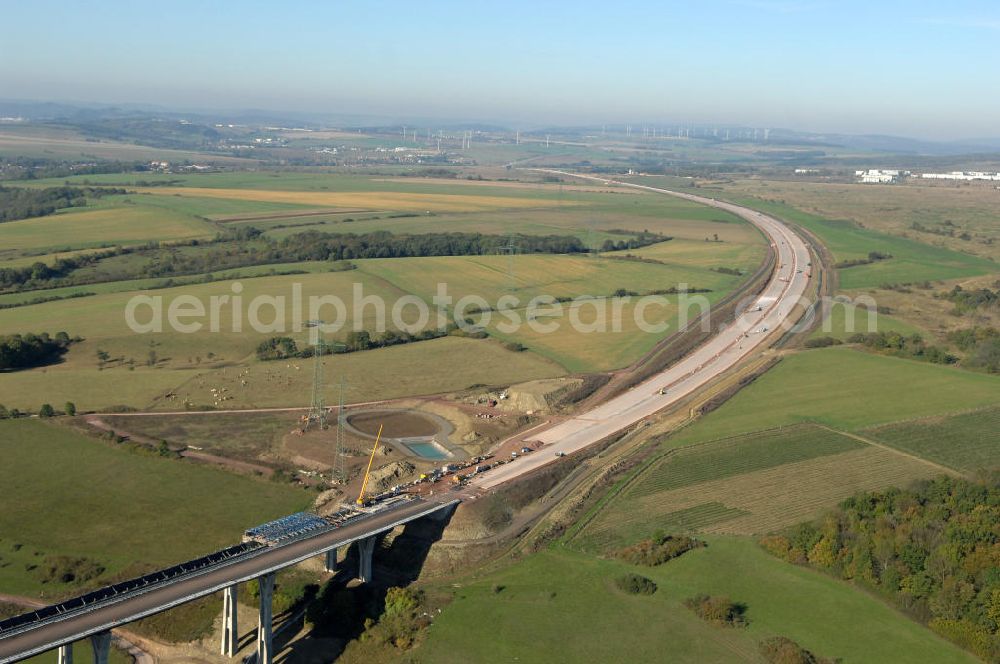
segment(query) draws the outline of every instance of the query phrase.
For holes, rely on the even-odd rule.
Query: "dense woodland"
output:
[[[67,351],[72,341],[68,334],[60,331],[53,339],[46,333],[38,334],[12,335],[0,337],[0,371],[7,371],[35,367],[53,363]]]
[[[1000,475],[995,474],[981,483],[946,476],[916,484],[912,489],[860,494],[845,501],[840,508],[815,523],[802,524],[787,534],[766,537],[762,542],[769,551],[790,562],[809,565],[860,584],[882,594],[908,614],[931,627],[935,631],[990,662],[1000,662]]]
[[[91,162],[83,162],[23,156],[0,157],[0,180],[28,180],[99,174],[125,173],[150,170],[147,162],[109,160],[103,160]]]
[[[126,193],[125,189],[105,188],[85,188],[65,186],[40,189],[32,189],[0,186],[0,222],[16,220],[49,215],[60,209],[86,205],[87,197],[100,197],[100,196]]]

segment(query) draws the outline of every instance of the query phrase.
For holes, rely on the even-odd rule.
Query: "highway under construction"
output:
[[[337,549],[354,544],[359,552],[358,578],[370,581],[376,537],[419,518],[447,516],[456,504],[516,480],[566,456],[583,451],[683,400],[773,341],[778,333],[803,310],[799,305],[809,282],[810,253],[806,244],[796,233],[775,218],[743,207],[699,196],[559,171],[545,171],[562,176],[577,177],[674,196],[729,211],[749,221],[768,238],[777,257],[777,266],[759,295],[730,324],[680,360],[626,392],[562,422],[547,423],[531,431],[532,452],[492,462],[482,457],[457,467],[449,467],[417,484],[450,483],[446,490],[427,491],[425,487],[403,487],[368,499],[364,487],[356,502],[325,518],[304,512],[248,530],[242,542],[222,551],[20,616],[0,622],[0,663],[14,662],[58,647],[62,664],[69,662],[72,642],[91,637],[97,662],[106,662],[111,629],[221,590],[224,594],[224,632],[221,652],[232,657],[236,651],[235,593],[237,585],[257,578],[261,588],[256,661],[267,664],[273,660],[271,601],[275,572],[315,556],[323,556],[328,570],[335,564]],[[377,437],[368,469],[378,444]]]

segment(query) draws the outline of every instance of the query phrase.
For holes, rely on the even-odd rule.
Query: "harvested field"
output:
[[[357,208],[425,212],[483,211],[504,208],[531,208],[557,206],[560,202],[531,198],[484,196],[457,194],[410,193],[398,192],[327,192],[183,187],[155,188],[140,188],[139,191],[156,195],[173,195],[301,204],[319,207]]]

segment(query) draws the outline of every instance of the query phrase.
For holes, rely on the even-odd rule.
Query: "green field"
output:
[[[997,265],[989,260],[906,238],[886,234],[861,227],[852,221],[831,220],[806,213],[786,205],[753,198],[736,198],[737,202],[798,224],[817,235],[838,261],[867,258],[869,252],[876,251],[891,254],[892,258],[874,263],[838,270],[840,287],[845,290],[874,287],[887,283],[909,283],[927,280],[944,280],[988,274],[997,271]]]
[[[594,553],[605,553],[612,547],[631,543],[648,536],[651,528],[671,532],[710,532],[730,534],[765,534],[815,517],[856,492],[906,485],[913,481],[941,474],[941,469],[884,449],[868,445],[839,432],[812,425],[794,425],[674,449],[645,465],[574,531],[569,540],[575,548]]]
[[[0,421],[0,451],[5,462],[0,465],[0,485],[4,486],[0,508],[0,588],[9,593],[52,598],[81,591],[81,585],[56,581],[45,583],[30,568],[43,563],[47,556],[85,557],[107,568],[96,582],[186,560],[238,542],[244,528],[308,507],[313,497],[300,489],[121,448],[77,434],[56,424],[28,420]]]
[[[847,431],[898,420],[946,413],[993,404],[1000,398],[1000,381],[994,376],[969,372],[945,366],[875,355],[849,348],[842,347],[808,351],[787,357],[766,374],[744,389],[717,410],[667,440],[666,445],[675,446],[805,421],[815,421]]]
[[[787,427],[742,435],[680,449],[643,474],[642,480],[630,487],[628,497],[638,497],[687,486],[712,479],[717,479],[862,448],[864,444],[834,432],[809,425],[794,425]]]
[[[779,561],[746,539],[711,537],[707,546],[657,568],[636,568],[617,561],[600,559],[560,548],[543,551],[502,570],[440,587],[455,597],[429,629],[425,643],[412,654],[414,661],[439,663],[490,662],[552,663],[557,662],[763,662],[757,652],[757,642],[772,635],[786,635],[819,655],[861,663],[975,662],[974,658],[869,595],[822,574]],[[683,600],[698,593],[725,595],[748,606],[749,628],[725,629],[706,624],[682,605]],[[635,571],[654,580],[659,588],[653,596],[628,596],[614,589],[613,579],[624,571]]]
[[[12,251],[51,252],[120,244],[128,245],[151,241],[171,241],[213,237],[219,229],[206,221],[184,214],[151,206],[129,206],[115,207],[103,204],[93,207],[73,208],[50,216],[9,222],[0,224],[0,245],[7,254]]]
[[[989,183],[973,184],[936,183],[923,180],[910,179],[903,185],[885,185],[777,180],[748,179],[726,184],[727,189],[740,190],[764,198],[779,199],[792,206],[830,219],[851,219],[871,229],[899,236],[904,235],[928,244],[940,245],[959,251],[999,259],[998,244],[1000,229],[996,222],[996,190]]]
[[[863,435],[921,457],[926,458],[966,473],[974,474],[978,471],[1000,468],[1000,409],[990,408],[984,410],[944,417],[925,418],[862,430]]]
[[[585,256],[517,255],[512,265],[502,255],[358,260],[356,271],[328,272],[329,264],[318,262],[260,266],[220,272],[213,281],[153,290],[145,294],[162,299],[164,311],[177,296],[194,296],[209,310],[212,297],[232,295],[235,280],[241,284],[244,304],[264,295],[285,297],[284,329],[292,332],[294,287],[300,284],[304,305],[301,319],[309,320],[308,297],[333,294],[347,304],[343,329],[333,337],[343,341],[354,322],[354,284],[360,284],[364,296],[376,296],[384,301],[386,326],[394,329],[391,306],[403,296],[415,296],[431,305],[439,283],[445,284],[455,302],[465,295],[478,295],[494,306],[503,295],[514,295],[520,302],[521,330],[509,335],[496,330],[504,318],[494,315],[492,329],[502,339],[520,342],[529,348],[528,353],[512,353],[494,345],[479,345],[485,354],[478,359],[467,341],[455,340],[444,343],[470,362],[440,364],[442,342],[426,342],[387,350],[398,366],[383,365],[375,351],[334,360],[357,386],[357,401],[459,389],[475,383],[504,384],[576,371],[612,370],[635,361],[663,337],[637,328],[632,304],[625,305],[620,332],[611,327],[613,301],[598,300],[595,304],[607,305],[608,332],[587,333],[574,330],[568,306],[554,334],[532,331],[523,308],[536,295],[568,297],[586,294],[605,296],[622,287],[639,293],[682,285],[713,290],[704,296],[713,302],[734,287],[739,278],[714,272],[704,267],[604,259]],[[0,385],[0,404],[33,410],[46,401],[57,405],[69,400],[86,409],[122,404],[142,408],[161,395],[221,368],[254,362],[254,350],[261,340],[277,334],[253,332],[245,315],[241,331],[234,332],[232,306],[221,307],[218,333],[209,332],[207,318],[201,332],[183,333],[172,330],[165,320],[162,334],[134,334],[123,317],[128,302],[141,289],[164,283],[160,278],[96,284],[0,296],[0,302],[12,303],[40,296],[63,296],[83,292],[92,296],[0,310],[0,334],[64,330],[85,340],[73,346],[61,364],[8,374]],[[308,401],[308,385],[290,375],[294,390],[241,390],[248,405],[297,405]],[[645,319],[674,321],[676,296],[668,306],[651,306]],[[114,361],[101,371],[96,356],[98,348],[137,366],[133,369]],[[367,305],[362,312],[364,329],[377,330],[377,309]],[[591,305],[578,304],[581,322],[594,322],[595,310]],[[365,370],[363,358],[370,356],[383,374]],[[304,347],[309,333],[305,330],[291,334]],[[403,310],[406,323],[416,322],[414,308]],[[267,275],[273,270],[297,270],[307,274]],[[156,353],[156,367],[145,366],[150,349]],[[336,317],[329,306],[319,313],[328,321]],[[272,309],[266,306],[260,318],[269,323]],[[192,402],[202,404],[205,396],[198,393]],[[430,326],[437,325],[432,305]],[[149,315],[144,307],[141,320]]]
[[[890,315],[878,313],[864,304],[858,305],[847,303],[834,302],[831,306],[829,313],[811,334],[810,338],[830,337],[844,341],[855,333],[884,332],[894,331],[904,335],[920,334],[926,336],[927,332],[906,321]]]

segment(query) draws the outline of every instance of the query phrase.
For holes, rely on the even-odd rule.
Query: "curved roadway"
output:
[[[555,174],[589,179],[673,196],[725,210],[743,218],[762,231],[770,240],[776,251],[778,267],[763,290],[731,324],[679,361],[621,395],[561,423],[538,430],[531,438],[545,444],[540,450],[524,456],[475,478],[470,485],[483,489],[489,489],[556,460],[559,454],[570,454],[594,444],[682,400],[737,364],[755,350],[768,344],[773,332],[790,323],[792,313],[806,291],[811,257],[806,243],[788,227],[772,217],[748,208],[696,195],[559,171],[545,171]]]

